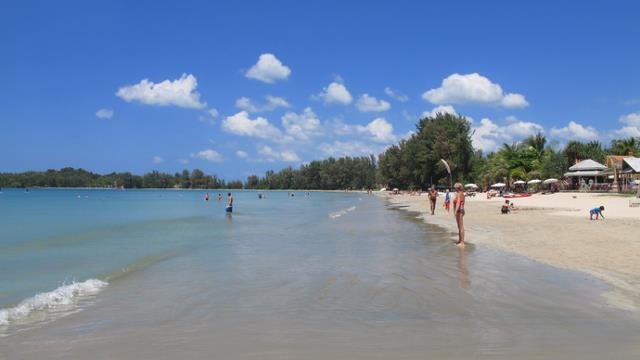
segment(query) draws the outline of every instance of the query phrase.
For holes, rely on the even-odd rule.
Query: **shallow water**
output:
[[[0,244],[0,307],[10,309],[39,293],[50,293],[67,281],[82,283],[94,277],[109,284],[93,293],[72,295],[70,302],[34,310],[0,327],[0,358],[33,359],[198,359],[203,357],[229,359],[354,359],[365,358],[398,359],[555,359],[594,358],[637,359],[640,354],[640,316],[607,307],[602,295],[607,286],[585,275],[552,268],[514,255],[470,245],[463,252],[451,244],[450,234],[415,220],[416,216],[387,206],[378,198],[353,193],[305,193],[268,192],[262,201],[255,192],[237,192],[233,216],[225,215],[223,202],[203,202],[204,191],[157,191],[33,190],[29,193],[6,191],[0,196],[1,233]]]

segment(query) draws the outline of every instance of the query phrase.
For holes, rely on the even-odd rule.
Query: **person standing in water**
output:
[[[226,212],[231,213],[233,210],[233,197],[231,193],[229,192],[227,196],[228,196],[228,201],[226,209]]]
[[[429,191],[428,196],[430,203],[431,216],[432,215],[434,215],[436,204],[436,202],[438,194],[434,186],[432,186]]]
[[[464,227],[463,218],[465,214],[465,196],[462,185],[461,183],[457,183],[453,186],[456,192],[456,197],[454,201],[454,212],[458,228],[459,234],[459,238],[457,243],[456,241],[456,245],[463,247],[465,245],[464,234]]]
[[[207,203],[209,200],[209,195],[208,191],[205,195],[204,199]]]

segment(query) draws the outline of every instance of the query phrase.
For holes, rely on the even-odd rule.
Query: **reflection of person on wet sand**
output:
[[[461,288],[466,289],[470,288],[471,283],[468,270],[466,264],[466,253],[463,247],[458,247],[458,259],[457,263],[459,280]]]

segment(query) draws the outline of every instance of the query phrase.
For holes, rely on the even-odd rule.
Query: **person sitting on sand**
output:
[[[436,202],[438,194],[435,188],[435,187],[432,186],[429,191],[428,196],[430,203],[430,204],[431,215],[434,215],[436,204]]]
[[[509,214],[511,211],[510,201],[509,200],[505,200],[505,202],[502,206],[501,209],[501,213],[504,214]]]
[[[602,212],[603,210],[604,212],[605,208],[604,206],[599,206],[601,207],[597,207],[590,210],[590,220],[594,220],[593,219],[594,214],[596,216],[596,220],[598,220],[601,215],[602,219],[604,219],[605,218]]]
[[[454,213],[455,215],[459,233],[459,239],[456,245],[463,247],[465,243],[464,236],[464,229],[463,218],[465,214],[465,196],[462,185],[461,183],[455,183],[454,188],[457,193],[456,197],[453,204]]]

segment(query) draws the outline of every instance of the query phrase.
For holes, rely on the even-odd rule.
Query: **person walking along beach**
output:
[[[465,207],[464,209],[465,201],[465,197],[462,185],[461,183],[457,183],[453,186],[456,192],[456,197],[454,201],[454,212],[458,228],[459,234],[459,238],[457,243],[455,244],[462,247],[465,243],[464,236],[464,227],[463,218],[465,214]]]
[[[432,215],[434,215],[436,204],[436,202],[438,194],[434,186],[432,186],[429,191],[428,196],[430,203],[431,216]]]

